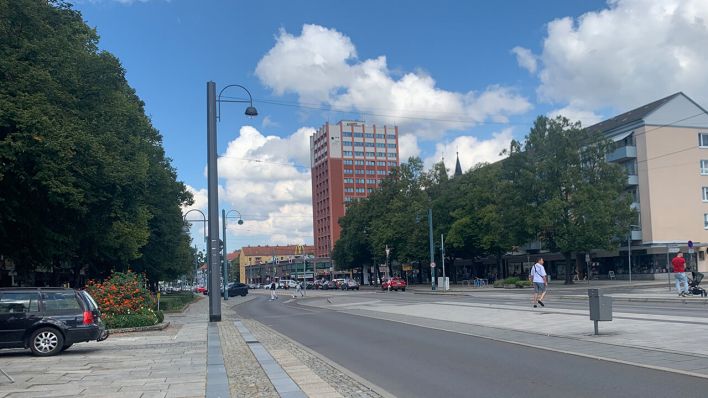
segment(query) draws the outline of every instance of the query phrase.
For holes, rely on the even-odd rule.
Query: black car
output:
[[[241,296],[246,296],[248,293],[248,289],[249,289],[248,285],[241,283],[231,283],[228,285],[228,296],[230,297]]]
[[[101,341],[109,337],[101,318],[101,314],[95,301],[88,292],[65,288],[35,288],[0,288],[0,348],[30,348],[33,354],[39,356],[49,356],[57,354],[78,342]]]

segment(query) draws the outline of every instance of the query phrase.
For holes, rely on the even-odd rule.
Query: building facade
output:
[[[241,283],[251,283],[258,275],[259,281],[262,279],[262,271],[267,269],[264,265],[271,264],[291,264],[297,262],[302,263],[303,256],[311,256],[314,252],[314,247],[309,245],[287,245],[281,246],[278,245],[274,246],[252,246],[242,247],[239,254],[240,280]]]
[[[679,250],[684,253],[691,270],[708,271],[706,252],[708,245],[708,112],[683,93],[679,92],[586,128],[591,132],[612,141],[614,149],[606,156],[608,161],[620,164],[627,172],[626,188],[633,198],[632,207],[637,211],[636,217],[617,251],[591,251],[588,268],[594,278],[607,278],[628,279],[631,268],[632,279],[669,279],[671,261]],[[525,246],[521,253],[505,255],[506,267],[503,273],[507,275],[525,275],[541,246],[537,242]],[[565,278],[564,258],[558,253],[544,253],[550,273],[555,278]],[[585,274],[586,263],[578,259],[579,274]]]
[[[608,161],[617,162],[627,169],[627,185],[634,199],[632,206],[637,210],[637,219],[631,229],[632,271],[638,274],[667,272],[667,266],[677,249],[686,253],[690,263],[697,264],[700,271],[708,269],[705,258],[706,247],[708,243],[708,112],[684,94],[680,92],[587,128],[591,131],[604,135],[615,142],[615,150],[608,155]],[[622,262],[617,257],[604,267],[608,269]],[[626,244],[623,250],[629,259],[629,251]],[[616,271],[627,268],[627,262]],[[690,240],[694,248],[687,247]]]
[[[341,121],[335,124],[325,123],[310,139],[310,149],[312,184],[313,226],[315,256],[322,258],[328,258],[334,245],[340,235],[340,228],[338,221],[345,213],[347,203],[366,197],[378,187],[382,180],[386,178],[392,168],[399,165],[399,156],[398,127],[367,125],[360,121]]]

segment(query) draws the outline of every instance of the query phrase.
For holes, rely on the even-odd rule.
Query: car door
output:
[[[0,293],[0,346],[6,347],[21,346],[25,335],[25,331],[31,327],[36,322],[41,319],[41,315],[39,311],[39,293],[36,291],[13,291]]]

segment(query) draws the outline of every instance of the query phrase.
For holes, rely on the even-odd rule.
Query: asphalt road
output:
[[[574,356],[454,333],[342,313],[325,309],[306,307],[280,300],[269,302],[264,296],[235,308],[241,316],[257,320],[300,343],[314,350],[399,397],[670,397],[704,397],[708,387],[708,380],[671,373]],[[409,298],[401,296],[389,298],[395,300]],[[363,292],[362,297],[376,294]]]

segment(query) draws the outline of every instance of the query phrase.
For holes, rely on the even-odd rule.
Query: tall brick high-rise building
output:
[[[345,207],[348,202],[367,197],[389,173],[390,169],[399,165],[398,127],[376,126],[367,126],[364,122],[344,120],[334,124],[325,123],[310,139],[314,238],[315,254],[319,257],[329,257],[334,244],[340,236],[339,218],[345,214]]]

